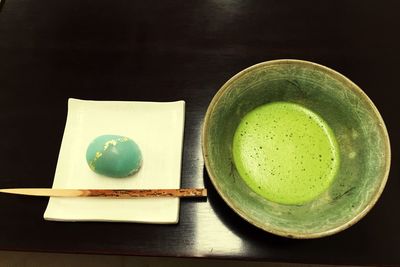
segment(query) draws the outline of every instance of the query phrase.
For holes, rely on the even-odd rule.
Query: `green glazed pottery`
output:
[[[227,204],[243,218],[252,224],[264,230],[277,235],[293,238],[316,238],[334,234],[347,228],[359,221],[375,204],[385,187],[390,167],[390,146],[388,134],[382,118],[373,103],[359,87],[342,75],[324,66],[310,62],[298,60],[274,60],[252,66],[237,74],[224,84],[214,97],[207,110],[202,132],[202,146],[206,167],[212,182],[218,192]],[[337,150],[337,163],[332,178],[327,186],[313,198],[297,198],[304,201],[298,203],[292,202],[290,196],[281,202],[273,200],[257,189],[261,187],[245,181],[244,171],[238,171],[234,155],[233,142],[235,137],[240,141],[240,131],[235,136],[236,130],[245,127],[241,123],[255,109],[274,103],[302,108],[325,123],[334,137]],[[287,153],[289,166],[291,153]],[[244,140],[252,145],[252,139]],[[281,172],[286,169],[280,165]],[[269,153],[273,153],[274,149],[270,148]],[[313,153],[319,153],[314,147]],[[275,144],[271,140],[270,147]],[[310,163],[307,168],[314,166]],[[287,192],[294,192],[293,188]],[[300,169],[294,171],[301,173]]]

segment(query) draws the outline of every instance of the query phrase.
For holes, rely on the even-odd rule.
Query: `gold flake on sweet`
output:
[[[129,138],[125,137],[121,137],[123,138],[119,138],[118,141],[119,142],[125,142],[129,140]]]
[[[94,160],[95,161],[102,156],[102,153],[100,152],[96,152],[96,154]]]
[[[104,151],[107,150],[110,145],[116,146],[117,145],[117,141],[114,139],[107,141],[104,145],[104,149],[103,149]]]
[[[104,154],[100,152],[96,152],[95,158],[89,163],[90,168],[94,171],[96,169],[95,164],[98,159]]]
[[[96,169],[94,164],[95,160],[94,160],[90,162],[89,164],[90,170],[91,168],[94,172]]]

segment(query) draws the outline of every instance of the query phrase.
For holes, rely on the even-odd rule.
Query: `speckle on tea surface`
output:
[[[267,199],[282,204],[302,204],[317,197],[331,185],[339,165],[339,155],[338,146],[332,131],[323,119],[313,112],[297,104],[285,102],[276,102],[263,105],[249,112],[241,121],[235,133],[233,141],[233,157],[238,172],[242,178],[251,189]]]

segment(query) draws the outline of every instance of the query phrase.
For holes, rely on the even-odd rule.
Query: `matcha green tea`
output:
[[[322,118],[308,109],[296,104],[284,102],[275,102],[258,107],[247,114],[240,123],[235,133],[233,143],[233,157],[238,172],[250,188],[268,200],[284,204],[302,204],[315,198],[328,188],[333,180],[339,165],[339,158],[338,147],[332,131]]]

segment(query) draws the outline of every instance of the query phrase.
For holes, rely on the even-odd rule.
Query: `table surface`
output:
[[[399,1],[264,1],[236,0],[160,1],[12,0],[3,0],[0,13],[0,156],[1,168],[0,187],[51,187],[64,128],[69,97],[98,100],[170,101],[182,99],[186,101],[186,120],[182,172],[182,187],[200,187],[204,185],[209,189],[208,201],[182,200],[179,225],[157,225],[89,222],[83,223],[65,223],[44,221],[42,217],[47,203],[47,198],[41,198],[0,195],[0,249],[9,250],[109,254],[230,258],[272,261],[342,264],[387,264],[400,265],[398,222],[400,218],[397,206],[400,200],[398,152],[400,133],[397,108],[398,104],[399,21],[398,17]],[[244,68],[259,62],[281,58],[293,58],[313,61],[330,67],[344,74],[360,86],[375,103],[385,120],[390,134],[393,153],[391,171],[387,186],[381,198],[371,212],[356,225],[343,232],[330,237],[312,240],[294,240],[278,237],[262,231],[244,221],[227,206],[215,191],[204,168],[200,144],[200,130],[207,106],[219,87],[233,75]]]

